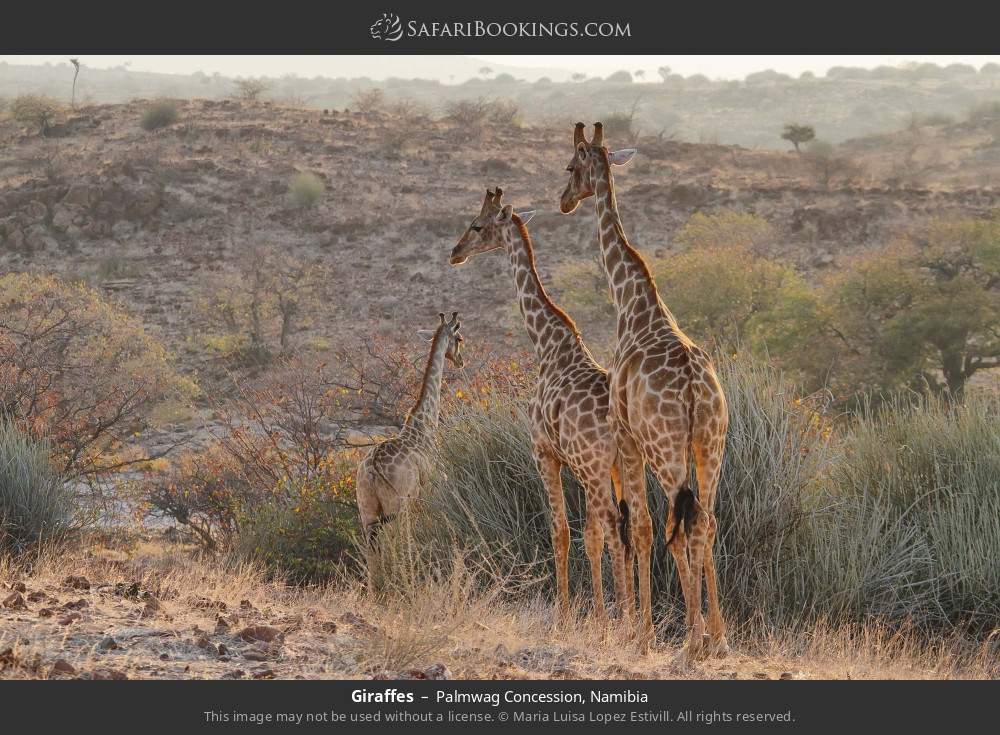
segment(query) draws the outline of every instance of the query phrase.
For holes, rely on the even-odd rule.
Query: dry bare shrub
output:
[[[197,391],[195,384],[177,374],[171,355],[136,321],[89,286],[69,284],[47,275],[9,274],[0,278],[0,407],[9,418],[34,437],[48,438],[58,470],[68,478],[90,480],[138,464],[165,452],[150,456],[128,450],[150,411],[164,400],[189,400]]]
[[[352,99],[352,104],[355,109],[364,114],[369,114],[380,111],[384,108],[385,102],[385,98],[383,90],[379,88],[373,88],[369,89],[363,89],[356,92]]]
[[[62,109],[61,105],[53,98],[42,95],[24,94],[16,97],[9,103],[9,113],[15,121],[35,127],[40,135],[45,136],[52,130],[53,124],[60,114]]]
[[[238,99],[249,102],[256,102],[264,92],[268,90],[270,86],[265,79],[245,78],[234,81],[235,87],[235,95]]]
[[[245,363],[262,363],[270,359],[275,349],[285,353],[292,351],[295,335],[310,324],[321,303],[327,265],[319,260],[304,260],[274,246],[258,245],[251,247],[236,267],[213,273],[204,284],[198,308],[217,331],[205,336],[205,346],[226,358]]]

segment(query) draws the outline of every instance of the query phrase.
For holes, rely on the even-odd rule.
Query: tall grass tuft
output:
[[[880,612],[921,624],[947,623],[988,632],[1000,618],[1000,396],[971,393],[961,405],[933,397],[914,402],[897,399],[879,407],[865,410],[845,442],[843,456],[834,466],[830,478],[830,490],[849,511],[840,513],[840,529],[860,540],[854,544],[861,560],[867,555],[869,568],[856,570],[868,593],[867,609],[876,601]],[[837,586],[856,585],[852,575],[837,580]],[[871,587],[871,576],[878,575],[879,585]]]
[[[33,440],[4,418],[0,417],[0,551],[20,553],[42,544],[62,541],[74,528],[74,499],[71,491],[55,471],[50,460],[50,450],[46,443]]]
[[[773,368],[742,356],[718,358],[717,365],[729,404],[730,422],[717,506],[719,532],[715,552],[724,612],[736,638],[805,630],[819,622],[836,626],[877,622],[901,629],[955,628],[982,636],[996,629],[1000,607],[1000,398],[971,395],[963,406],[936,401],[886,403],[837,430],[818,407],[796,399],[794,391]],[[459,405],[443,422],[438,479],[407,514],[385,526],[366,564],[371,590],[390,590],[418,579],[431,579],[449,569],[457,551],[485,584],[499,578],[525,581],[519,588],[553,597],[554,587],[548,501],[531,455],[528,423],[522,403],[503,399],[487,405]],[[683,606],[673,560],[664,545],[665,499],[653,476],[647,474],[650,510],[655,526],[653,591],[662,634],[681,631]],[[574,478],[563,473],[571,528],[570,573],[574,592],[590,594],[582,534],[585,498]]]

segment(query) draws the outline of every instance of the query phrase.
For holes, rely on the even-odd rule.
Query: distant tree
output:
[[[672,69],[668,66],[662,66],[657,69],[657,72],[661,78],[661,81],[666,82],[670,78],[672,74]]]
[[[633,73],[636,78],[641,80],[645,78],[645,71],[641,69],[638,69]]]
[[[72,87],[71,106],[75,109],[75,91],[77,79],[80,70],[81,64],[77,58],[70,58],[70,61],[74,68],[74,73]]]
[[[517,79],[509,73],[501,73],[495,76],[494,81],[500,83],[513,83],[517,82]]]
[[[263,79],[247,78],[245,79],[239,79],[235,81],[236,91],[236,95],[239,99],[250,102],[255,102],[269,87],[268,83]]]
[[[1000,368],[1000,220],[933,221],[922,231],[879,252],[859,257],[824,287],[831,328],[847,348],[839,378],[846,386],[892,388],[908,385],[946,391],[960,398],[969,379],[982,370]]]
[[[571,75],[571,80],[575,82],[582,82],[587,78],[587,74],[577,72]]]
[[[794,145],[796,152],[801,153],[800,145],[815,140],[815,131],[813,126],[794,123],[789,123],[785,125],[781,138],[790,142]]]
[[[633,76],[626,70],[619,70],[609,75],[605,80],[609,82],[622,83],[629,83],[633,82]]]
[[[993,62],[988,62],[982,66],[979,70],[981,74],[985,75],[996,76],[1000,75],[1000,64]]]

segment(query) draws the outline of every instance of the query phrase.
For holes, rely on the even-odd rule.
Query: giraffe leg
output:
[[[599,623],[606,623],[607,617],[603,588],[602,559],[604,549],[605,533],[601,520],[598,516],[597,510],[588,503],[587,514],[587,520],[584,533],[585,548],[590,564],[594,602],[594,613]]]
[[[724,656],[729,650],[724,619],[721,613],[714,556],[714,544],[717,532],[717,521],[714,513],[715,499],[721,471],[724,435],[723,439],[712,442],[697,441],[694,445],[694,451],[699,484],[699,491],[702,501],[702,514],[706,519],[706,530],[702,552],[708,604],[708,630],[710,637],[709,655]]]
[[[694,659],[700,653],[704,628],[704,620],[701,612],[700,597],[696,598],[693,583],[694,572],[690,560],[689,531],[679,504],[685,502],[681,492],[676,491],[670,499],[665,534],[667,545],[675,561],[685,606],[685,624],[687,632],[686,640],[678,662],[685,665]],[[680,487],[675,478],[665,477],[660,480],[664,487]],[[701,574],[699,566],[697,576]]]
[[[569,611],[568,555],[570,536],[561,477],[561,462],[548,452],[540,451],[536,454],[536,463],[548,494],[552,515],[552,539],[556,568],[558,603],[558,618],[565,621]]]
[[[652,644],[655,636],[652,618],[651,603],[651,554],[653,535],[652,524],[648,509],[644,463],[635,442],[623,431],[616,427],[616,436],[620,449],[624,487],[624,496],[629,506],[631,537],[631,545],[638,564],[639,615],[636,625],[636,634],[640,649],[647,650]]]

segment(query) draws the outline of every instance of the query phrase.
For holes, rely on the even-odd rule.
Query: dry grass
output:
[[[130,546],[97,546],[68,553],[44,553],[26,563],[0,559],[0,583],[4,600],[23,582],[26,609],[0,608],[0,678],[91,677],[119,673],[132,678],[340,678],[452,676],[459,678],[854,678],[988,678],[998,676],[995,640],[976,645],[959,638],[929,640],[874,624],[855,628],[830,628],[820,625],[805,633],[784,636],[744,635],[728,658],[701,662],[686,671],[674,666],[679,641],[667,641],[645,656],[638,655],[622,626],[600,629],[585,615],[555,626],[549,602],[521,595],[517,603],[504,602],[500,588],[484,590],[473,583],[474,574],[456,561],[448,572],[388,595],[371,595],[358,583],[303,589],[270,582],[255,568],[197,557],[190,548],[164,541],[143,541]],[[281,632],[276,642],[247,642],[238,633],[251,626],[271,626]],[[91,589],[72,589],[64,583],[71,574],[88,578]],[[52,668],[59,659],[73,667],[67,675]],[[112,637],[119,648],[102,649],[105,638]],[[63,625],[59,623],[74,612],[80,619]],[[217,627],[220,617],[229,623],[228,629]]]

